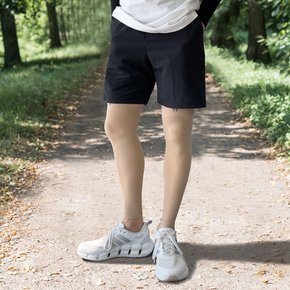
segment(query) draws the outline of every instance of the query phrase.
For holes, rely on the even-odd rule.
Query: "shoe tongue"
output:
[[[170,237],[171,236],[173,236],[175,240],[176,238],[175,230],[171,228],[163,228],[159,230],[159,233],[162,237],[162,249],[164,254],[169,256],[173,255],[177,253],[175,247],[175,246]]]
[[[124,229],[125,229],[125,226],[123,222],[119,222],[117,226],[119,227],[117,228]]]

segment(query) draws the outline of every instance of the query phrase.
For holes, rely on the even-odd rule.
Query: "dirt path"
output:
[[[17,225],[22,227],[21,234],[13,236],[10,252],[0,258],[0,289],[127,289],[195,289],[199,290],[226,289],[270,289],[285,290],[290,289],[290,243],[289,239],[290,203],[289,189],[285,175],[281,171],[281,165],[278,161],[266,159],[264,152],[268,150],[258,138],[255,130],[235,121],[236,117],[223,95],[213,82],[208,81],[208,109],[196,111],[194,118],[192,167],[189,181],[177,221],[178,238],[190,269],[190,276],[185,282],[172,284],[159,283],[154,276],[154,266],[150,257],[139,259],[117,259],[101,263],[83,262],[76,254],[76,246],[82,241],[95,238],[106,233],[120,219],[122,211],[120,206],[121,194],[119,189],[111,147],[104,135],[103,126],[106,106],[102,100],[102,72],[97,72],[98,83],[89,87],[82,97],[81,108],[75,119],[67,124],[61,144],[39,168],[41,184],[25,201],[31,203],[35,208],[24,212]],[[159,108],[154,95],[142,116],[140,134],[147,159],[145,172],[143,200],[145,218],[154,220],[150,227],[152,238],[161,215],[162,197],[162,160],[164,145]],[[2,230],[10,226],[12,222],[8,218],[2,226]]]

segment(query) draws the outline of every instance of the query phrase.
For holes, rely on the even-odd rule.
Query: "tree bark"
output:
[[[270,55],[267,47],[265,43],[258,42],[260,37],[266,39],[266,33],[264,16],[262,8],[255,0],[248,0],[249,10],[248,14],[249,16],[248,44],[248,46],[246,53],[247,59],[255,61],[260,61],[266,64],[270,62]]]
[[[47,12],[48,16],[49,27],[50,37],[50,47],[53,48],[57,48],[61,47],[61,43],[59,31],[57,16],[56,11],[56,1],[54,0],[50,1],[46,1]]]
[[[228,3],[228,8],[221,12],[221,13],[217,19],[211,35],[210,38],[211,45],[212,45],[225,48],[234,49],[236,45],[236,43],[233,35],[231,31],[231,26],[232,20],[237,18],[240,12],[240,4],[238,0],[231,0],[229,4]]]
[[[68,41],[66,27],[67,26],[65,22],[64,11],[63,12],[63,8],[61,5],[60,12],[60,27],[62,38],[62,39],[66,44]]]
[[[21,64],[21,59],[20,55],[17,35],[16,28],[15,18],[13,14],[12,14],[10,10],[2,6],[0,6],[0,14],[2,33],[3,37],[4,49],[4,67],[7,68],[11,67],[18,64]]]
[[[82,36],[82,27],[80,17],[80,5],[79,1],[76,5],[76,18],[77,28],[78,38],[80,39]]]

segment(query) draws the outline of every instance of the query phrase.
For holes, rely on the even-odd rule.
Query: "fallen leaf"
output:
[[[37,272],[37,269],[31,266],[27,265],[26,266],[24,269],[25,272],[30,272],[34,273]]]
[[[268,272],[265,270],[261,270],[255,273],[258,274],[256,275],[262,276],[266,274]]]
[[[142,272],[134,272],[133,275],[133,277],[139,281],[144,280],[148,278],[149,277]]]
[[[4,241],[7,242],[11,241],[11,237],[10,236],[6,236],[5,238],[4,236]]]
[[[66,273],[62,274],[63,276],[68,277],[73,275],[73,273]]]
[[[18,271],[19,269],[15,267],[11,266],[12,267],[8,267],[7,270],[8,271]]]
[[[262,280],[262,283],[267,284],[273,284],[268,280]]]
[[[61,270],[53,272],[49,272],[48,271],[47,276],[60,275],[61,273],[60,274]]]
[[[106,282],[105,282],[101,279],[100,278],[98,279],[96,284],[99,286],[102,286],[106,284]]]
[[[280,270],[278,271],[276,271],[276,273],[277,277],[281,279],[285,277],[285,274]]]

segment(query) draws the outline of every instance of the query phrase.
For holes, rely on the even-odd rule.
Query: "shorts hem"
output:
[[[158,101],[157,103],[161,105],[162,106],[173,109],[198,109],[205,108],[208,106],[205,104],[201,104],[185,105],[176,105],[166,104]]]
[[[146,107],[147,103],[141,102],[123,101],[120,101],[112,100],[104,99],[105,102],[111,104],[125,104],[140,105],[145,105]]]

